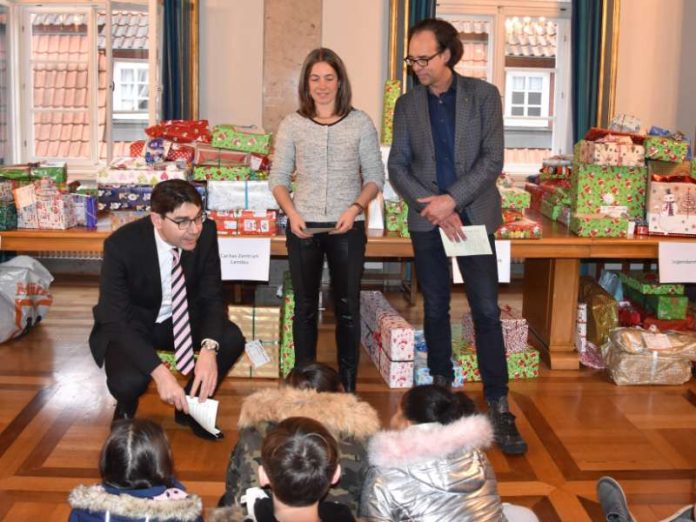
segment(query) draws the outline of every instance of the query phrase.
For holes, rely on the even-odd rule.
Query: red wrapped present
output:
[[[209,211],[208,216],[215,221],[218,232],[222,235],[243,235],[274,236],[277,232],[277,211],[273,210],[256,211],[248,209],[238,209],[240,210],[218,211]]]
[[[693,316],[686,315],[685,319],[675,320],[662,320],[652,316],[646,316],[643,322],[643,327],[647,329],[654,325],[659,331],[666,331],[670,330],[683,331],[694,330],[696,326]]]
[[[642,324],[642,311],[632,304],[627,305],[629,306],[623,306],[619,308],[618,319],[619,317],[619,326],[624,327],[638,326]]]
[[[194,158],[195,150],[191,145],[189,145],[178,143],[172,143],[165,159],[166,161],[170,161],[183,160],[187,163],[192,163]]]
[[[139,157],[143,155],[144,150],[146,142],[145,140],[137,140],[139,141],[132,142],[129,147],[130,153],[130,157]]]
[[[248,165],[255,171],[270,171],[270,163],[267,155],[256,153],[249,153],[247,160]]]
[[[210,143],[212,137],[209,129],[207,120],[167,120],[145,129],[146,134],[152,138],[161,137],[173,142],[182,143],[201,142],[206,143]]]
[[[522,220],[524,219],[524,210],[519,209],[503,208],[502,211],[502,215],[503,223],[507,224],[510,223]]]

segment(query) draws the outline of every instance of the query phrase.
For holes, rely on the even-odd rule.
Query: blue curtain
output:
[[[191,0],[164,0],[163,11],[163,35],[162,80],[163,85],[162,100],[162,119],[191,119],[192,115],[190,50],[191,46]]]
[[[572,5],[572,86],[573,137],[575,143],[584,136],[587,130],[596,125],[600,69],[600,61],[602,50],[601,33],[603,0],[573,0]]]

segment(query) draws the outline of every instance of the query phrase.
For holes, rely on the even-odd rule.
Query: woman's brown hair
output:
[[[303,117],[312,118],[316,116],[316,110],[314,101],[310,94],[309,83],[309,79],[313,66],[317,63],[324,62],[331,66],[336,73],[338,82],[338,90],[335,105],[335,115],[342,117],[349,113],[352,109],[352,92],[346,68],[341,59],[333,50],[326,48],[317,48],[310,52],[307,56],[303,64],[298,88],[299,100],[299,112]]]

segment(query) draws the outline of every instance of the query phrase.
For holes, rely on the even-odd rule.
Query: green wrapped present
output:
[[[17,228],[17,212],[16,207],[13,201],[0,201],[0,231],[13,230]]]
[[[394,108],[397,100],[401,94],[401,82],[398,80],[387,80],[385,83],[383,99],[383,108],[381,134],[381,143],[387,145],[392,144],[393,119]]]
[[[646,167],[609,166],[580,163],[574,163],[571,181],[571,207],[574,213],[581,214],[609,214],[616,215],[625,213],[629,218],[643,219],[645,215],[645,207],[648,176]]]
[[[586,237],[599,238],[603,237],[624,238],[627,236],[628,228],[628,219],[624,217],[614,217],[601,214],[579,214],[573,213],[570,218],[570,230],[575,234],[581,237]]]
[[[248,127],[231,125],[218,125],[213,128],[211,145],[214,147],[245,152],[250,152],[262,154],[268,154],[270,149],[271,134],[252,126]]]
[[[26,165],[14,165],[0,166],[0,178],[7,180],[11,180],[14,187],[21,186],[29,184],[32,180],[31,167],[25,164]]]
[[[282,378],[285,378],[295,365],[295,356],[293,330],[294,314],[295,307],[294,294],[290,274],[286,272],[283,279],[283,289],[281,309],[280,332],[280,366]]]
[[[267,179],[267,173],[254,171],[251,167],[244,165],[196,165],[193,169],[193,179],[198,181],[213,180],[241,181],[250,180],[257,181]]]
[[[645,158],[678,163],[685,160],[688,150],[688,142],[675,140],[676,139],[660,136],[647,136],[644,141],[645,153]]]
[[[32,176],[40,178],[51,178],[55,183],[59,185],[67,182],[67,166],[66,162],[44,162],[46,163],[41,163],[37,166],[33,165],[31,170]]]
[[[627,272],[619,272],[618,274],[624,287],[632,288],[644,295],[684,295],[685,289],[683,284],[669,283],[660,284],[658,274],[654,272],[632,271]]]
[[[410,237],[407,218],[408,214],[408,206],[406,202],[402,200],[396,201],[385,201],[385,223],[387,230],[398,232],[400,236],[406,238]]]
[[[518,209],[526,209],[530,207],[531,199],[531,194],[525,190],[514,187],[508,188],[502,187],[498,187],[501,197],[501,208]]]
[[[658,319],[669,320],[681,320],[686,318],[686,313],[688,304],[688,300],[687,296],[667,295],[653,295],[646,295],[644,304],[647,311],[655,315]]]
[[[522,352],[510,353],[506,355],[506,359],[508,371],[508,375],[510,379],[522,379],[535,378],[539,376],[539,364],[540,360],[538,351],[528,346],[528,349]],[[457,365],[461,366],[464,380],[466,382],[478,382],[482,380],[480,375],[476,353],[475,349],[468,347],[461,349],[453,348],[453,362]]]
[[[695,158],[691,160],[690,167],[690,175],[695,178],[696,178],[696,158]]]
[[[541,206],[540,210],[541,214],[545,216],[554,221],[558,220],[562,210],[564,207],[562,204],[555,202],[553,198],[548,198],[544,197],[541,202]]]

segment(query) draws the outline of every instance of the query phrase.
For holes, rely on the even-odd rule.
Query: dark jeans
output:
[[[465,289],[470,306],[475,329],[478,365],[484,386],[484,394],[487,400],[496,400],[507,394],[508,376],[498,302],[498,280],[494,236],[490,234],[489,239],[494,255],[457,257],[457,261],[465,283]],[[449,262],[444,250],[438,227],[428,232],[410,232],[415,255],[416,276],[424,298],[424,332],[428,349],[428,364],[431,374],[453,379],[453,369],[451,358],[450,291],[451,287]]]
[[[105,358],[105,367],[107,379],[107,386],[111,394],[117,401],[132,404],[145,392],[151,379],[151,375],[140,371],[132,361],[123,356],[123,351],[119,349],[118,341],[110,341]],[[228,326],[224,331],[221,339],[216,339],[219,343],[219,350],[216,357],[218,369],[218,380],[216,388],[226,376],[229,370],[243,352],[245,341],[241,331],[236,324],[228,321]],[[170,318],[162,323],[155,324],[152,330],[152,346],[159,350],[173,350],[173,337],[172,322]],[[198,351],[202,340],[197,333],[196,328],[192,324],[192,337],[194,349]],[[193,370],[185,389],[189,393],[194,377]]]
[[[296,237],[288,227],[287,234],[287,247],[290,271],[295,299],[293,330],[295,350],[295,365],[298,366],[316,360],[317,340],[318,305],[324,256],[328,262],[336,320],[336,339],[339,372],[356,372],[359,360],[360,330],[360,285],[363,272],[366,240],[364,222],[360,221],[354,224],[353,229],[343,234],[317,233],[307,240]]]

